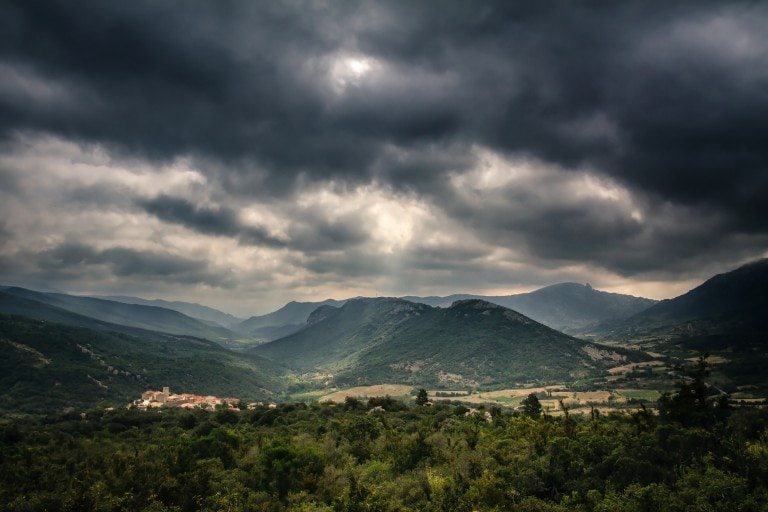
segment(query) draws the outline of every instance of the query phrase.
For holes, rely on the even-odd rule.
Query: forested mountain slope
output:
[[[210,341],[196,338],[138,331],[134,334],[102,331],[25,317],[0,314],[0,412],[25,412],[50,413],[68,407],[82,409],[94,407],[100,400],[107,400],[117,406],[123,406],[147,389],[160,389],[166,385],[178,392],[257,398],[272,396],[281,386],[274,364],[254,356],[247,356],[229,351]]]
[[[638,356],[628,351],[607,350],[563,334],[504,307],[478,300],[459,301],[449,308],[437,308],[392,298],[350,300],[340,308],[320,308],[302,331],[255,348],[254,352],[300,371],[326,371],[334,374],[337,384],[368,384],[392,382],[447,387],[478,386],[508,386],[528,382],[562,382],[592,375],[609,365]]]
[[[713,277],[694,289],[678,297],[663,301],[623,321],[604,324],[594,332],[602,338],[627,339],[643,335],[696,336],[728,335],[758,342],[765,339],[764,333],[768,323],[768,259],[763,259]]]

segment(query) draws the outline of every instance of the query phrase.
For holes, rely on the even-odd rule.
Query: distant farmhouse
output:
[[[199,408],[213,410],[219,406],[223,406],[230,409],[236,409],[241,401],[236,398],[221,398],[214,396],[203,396],[185,393],[181,394],[175,394],[171,392],[169,387],[163,387],[163,391],[155,391],[149,390],[142,393],[141,398],[133,401],[129,406],[142,410],[146,410],[150,408],[165,407],[171,407],[191,409]]]

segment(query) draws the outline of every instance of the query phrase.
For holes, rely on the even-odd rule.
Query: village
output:
[[[149,390],[142,393],[141,398],[134,400],[128,407],[142,410],[146,410],[152,408],[167,407],[191,409],[201,409],[214,410],[218,408],[225,408],[233,410],[237,410],[240,404],[240,400],[236,398],[222,398],[214,396],[204,396],[186,393],[179,394],[171,393],[170,388],[166,386],[160,391],[155,391]]]

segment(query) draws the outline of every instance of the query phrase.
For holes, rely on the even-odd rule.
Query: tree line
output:
[[[764,510],[768,499],[768,411],[759,409],[729,409],[711,400],[702,400],[695,379],[685,398],[669,399],[658,415],[642,408],[633,414],[593,412],[587,416],[543,414],[532,398],[521,411],[444,405],[418,406],[389,398],[349,399],[340,404],[294,403],[243,411],[186,411],[181,409],[92,411],[45,417],[3,420],[0,435],[0,501],[5,511],[80,510],[128,511],[311,511],[645,511]],[[695,414],[682,413],[692,406]]]

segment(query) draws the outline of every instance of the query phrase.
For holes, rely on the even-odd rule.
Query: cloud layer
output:
[[[768,143],[768,31],[768,7],[752,2],[682,2],[661,6],[646,2],[592,3],[428,2],[83,2],[37,1],[0,5],[0,276],[3,281],[45,282],[75,291],[124,292],[193,299],[243,311],[270,309],[282,301],[356,295],[515,291],[565,280],[590,281],[598,287],[661,297],[681,292],[707,276],[766,253],[768,246]]]

